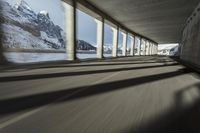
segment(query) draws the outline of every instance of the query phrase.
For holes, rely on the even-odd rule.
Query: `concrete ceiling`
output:
[[[199,0],[88,0],[88,3],[89,2],[124,25],[125,26],[135,32],[145,36],[157,42],[158,43],[173,43],[180,42],[181,37],[181,33],[183,29],[185,23],[187,19],[195,8],[199,2]]]

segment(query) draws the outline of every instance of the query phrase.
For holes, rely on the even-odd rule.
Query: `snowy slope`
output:
[[[41,19],[39,24],[38,16],[25,1],[22,0],[21,2],[17,4],[13,7],[10,5],[4,0],[0,1],[0,2],[1,7],[2,7],[0,11],[0,21],[3,37],[3,43],[5,48],[12,48],[33,49],[64,49],[64,40],[62,34],[64,33],[61,33],[62,29],[56,25],[54,25],[50,18],[44,22]],[[43,25],[39,25],[43,22],[44,26],[47,23],[51,22],[51,23],[50,27],[41,28],[43,27]],[[48,33],[53,30],[55,32]]]
[[[3,36],[4,38],[4,42],[3,44],[4,48],[12,48],[33,49],[50,49],[52,48],[48,45],[44,45],[44,40],[41,39],[32,35],[30,32],[25,31],[19,27],[13,25],[3,24],[1,25],[4,32]]]
[[[66,46],[65,45],[65,37],[64,39],[65,34],[62,28],[55,24],[53,22],[49,16],[49,14],[47,11],[43,10],[36,14],[28,4],[23,0],[21,0],[18,4],[17,2],[14,6],[8,5],[10,4],[5,1],[7,0],[0,0],[0,6],[3,8],[0,8],[0,24],[3,34],[2,32],[3,38],[3,46],[6,48],[30,49],[41,49],[64,50]],[[82,40],[77,40],[77,50],[96,50],[96,47]],[[105,48],[106,51],[110,51],[111,48]]]

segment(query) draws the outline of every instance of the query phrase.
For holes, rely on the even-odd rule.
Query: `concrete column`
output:
[[[149,41],[149,45],[148,54],[149,56],[150,54],[151,43]]]
[[[6,58],[3,53],[4,51],[3,46],[2,42],[3,44],[3,39],[2,34],[0,34],[0,65],[5,65],[9,62],[6,60]],[[0,27],[0,33],[4,33],[3,32],[2,29]]]
[[[150,50],[149,51],[151,56],[152,54],[152,43],[150,41]]]
[[[153,55],[155,55],[155,44],[153,42]]]
[[[123,46],[122,51],[122,55],[125,56],[126,56],[127,42],[127,36],[128,38],[127,33],[128,32],[124,33],[122,32],[123,37],[123,41],[122,48]]]
[[[130,55],[133,56],[135,55],[134,51],[135,47],[135,37],[131,36],[131,48]]]
[[[154,44],[152,42],[152,55],[154,55]]]
[[[104,22],[103,18],[102,21],[95,19],[95,21],[97,24],[97,58],[102,59],[103,57],[103,50],[104,36]]]
[[[150,42],[146,41],[146,55],[149,55],[148,51],[149,49],[149,43]]]
[[[158,53],[158,43],[156,46],[156,56]]]
[[[0,65],[4,65],[8,63],[4,55],[3,55],[3,52],[4,50],[3,50],[3,46],[0,44]],[[0,37],[0,43],[2,42]],[[0,36],[1,37],[1,36]]]
[[[148,40],[148,55],[150,55],[150,42]]]
[[[111,27],[113,35],[112,48],[112,55],[113,57],[117,57],[117,53],[118,49],[117,51],[118,47],[118,36],[119,28],[117,28],[117,29],[112,27],[112,29]]]
[[[63,6],[65,10],[65,30],[67,34],[66,35],[66,48],[67,56],[68,60],[75,60],[76,58],[76,1],[74,0],[72,0],[72,3],[70,4],[69,5],[64,2],[63,1]]]
[[[146,51],[147,47],[146,49],[146,43],[147,41],[145,39],[144,44],[144,52],[143,52],[146,57]]]
[[[139,55],[139,47],[138,49],[139,45],[136,41],[138,41],[138,38],[137,40],[135,35],[134,37],[134,41],[135,47],[136,49],[136,42],[137,44],[137,53],[135,53],[135,55]]]
[[[148,40],[147,47],[148,45],[147,54],[147,55],[151,55],[149,53],[150,44]]]
[[[140,42],[138,48],[138,53],[140,57],[141,55],[141,50],[142,42],[142,38],[140,38]]]

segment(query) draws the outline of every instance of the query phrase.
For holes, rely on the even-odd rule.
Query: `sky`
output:
[[[59,25],[63,30],[64,28],[65,23],[64,20],[64,9],[61,1],[59,0],[23,0],[25,1],[29,4],[32,9],[37,13],[44,10],[49,12],[49,15],[54,24]],[[83,12],[79,10],[77,10],[77,37],[79,40],[83,40],[93,45],[96,45],[96,30],[97,26],[96,23],[92,17]],[[111,45],[112,43],[112,31],[110,26],[106,24],[105,25],[105,32],[104,39],[105,45]],[[22,0],[4,0],[7,1],[12,5],[16,4],[18,2]],[[122,35],[123,34],[119,33],[119,48],[122,44]],[[130,38],[128,38],[128,47],[130,47]]]

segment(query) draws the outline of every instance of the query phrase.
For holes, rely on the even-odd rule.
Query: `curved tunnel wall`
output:
[[[188,19],[186,23],[185,27],[183,31],[182,41],[181,50],[180,58],[185,61],[196,66],[200,68],[200,2],[197,7]]]

